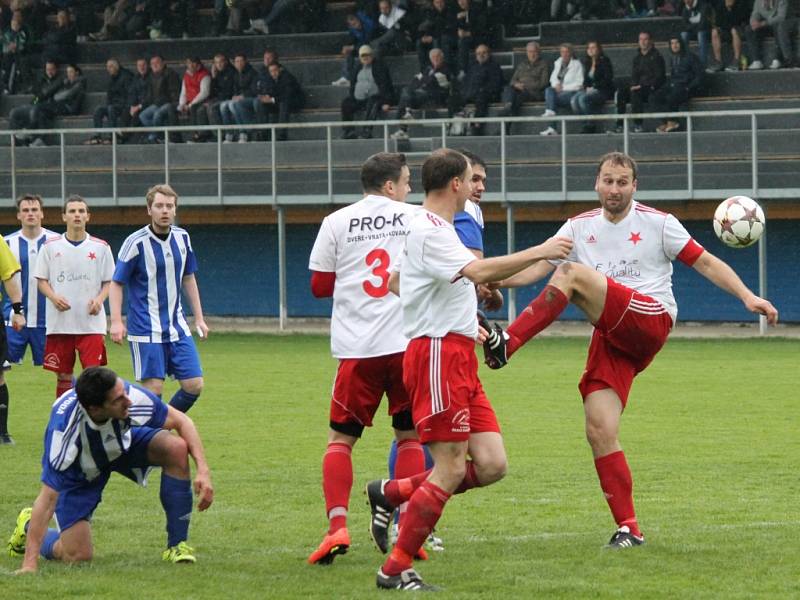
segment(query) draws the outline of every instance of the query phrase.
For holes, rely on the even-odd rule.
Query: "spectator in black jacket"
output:
[[[747,0],[725,0],[716,8],[711,38],[712,49],[715,61],[707,70],[711,72],[721,71],[724,67],[726,71],[737,71],[746,67],[746,59],[743,64],[742,49],[744,33],[749,21],[750,12]],[[733,53],[733,61],[725,68],[722,56],[722,41],[731,42]]]
[[[638,39],[639,51],[633,59],[632,73],[629,85],[619,87],[617,93],[617,114],[626,114],[626,105],[630,102],[633,113],[639,114],[644,112],[644,106],[651,98],[654,92],[663,86],[666,81],[666,68],[664,59],[653,43],[651,34],[646,31],[641,31]],[[634,132],[639,133],[643,131],[643,119],[634,119]],[[623,124],[621,120],[617,122],[617,132],[622,132]]]
[[[670,41],[671,60],[670,75],[667,83],[654,93],[653,102],[657,112],[671,112],[680,110],[681,106],[687,103],[690,98],[699,94],[703,83],[704,70],[699,58],[687,49],[682,39],[674,36]],[[679,121],[672,119],[664,119],[662,123],[656,130],[660,133],[664,133],[679,130],[681,126]]]
[[[31,104],[23,105],[13,108],[9,114],[9,129],[14,130],[36,128],[41,121],[40,108],[52,100],[53,96],[63,87],[63,80],[59,75],[58,66],[55,61],[46,61],[44,68],[44,73],[35,86],[34,91],[34,98]],[[29,136],[18,136],[16,140],[19,145],[27,145],[30,141]]]
[[[347,122],[353,121],[356,112],[363,110],[365,114],[364,120],[377,120],[380,114],[389,110],[394,97],[394,88],[388,67],[381,60],[374,58],[370,45],[362,45],[359,51],[359,65],[350,78],[351,83],[349,95],[342,101],[341,108],[342,121]],[[358,136],[353,127],[343,127],[343,135],[344,139],[354,139]],[[362,137],[368,138],[372,137],[371,127],[365,127],[362,131]]]
[[[451,98],[451,113],[462,110],[465,104],[471,102],[475,104],[475,111],[474,116],[479,118],[487,116],[489,103],[500,100],[503,84],[503,76],[501,68],[493,59],[489,47],[482,43],[476,48],[475,53],[476,60],[471,64],[464,80],[461,94],[454,94]],[[471,128],[473,135],[484,135],[484,123],[472,123]]]
[[[109,78],[107,86],[106,103],[97,107],[93,115],[93,127],[102,128],[105,119],[108,127],[115,128],[125,121],[124,116],[129,107],[128,101],[131,87],[134,77],[130,71],[120,66],[119,62],[115,57],[106,61],[106,68]],[[84,143],[92,145],[107,143],[111,143],[111,135],[104,136],[97,133]]]
[[[148,60],[145,58],[138,58],[136,62],[136,72],[134,76],[129,89],[128,106],[128,111],[121,125],[125,127],[134,127],[140,125],[139,115],[144,107],[144,102],[149,83],[150,73]],[[129,138],[129,134],[124,134],[123,140]]]
[[[254,110],[258,122],[265,123],[285,123],[289,121],[290,113],[301,110],[305,102],[305,95],[296,77],[278,62],[271,62],[258,78],[255,85],[255,97],[253,101]],[[276,134],[278,141],[285,141],[288,137],[286,129],[277,129]]]
[[[711,31],[714,15],[714,11],[712,6],[708,0],[684,0],[681,10],[681,15],[684,22],[683,29],[681,36],[685,46],[688,48],[689,41],[696,38],[699,44],[700,59],[703,66],[707,65],[710,43]]]
[[[458,0],[458,11],[456,15],[457,55],[457,66],[459,77],[463,79],[469,64],[471,54],[478,45],[488,42],[488,25],[483,6],[474,4],[469,0]]]
[[[77,47],[77,32],[75,27],[71,21],[69,12],[64,9],[57,11],[56,20],[56,27],[46,33],[42,41],[43,46],[42,57],[45,61],[51,60],[63,63],[75,63],[77,59],[78,48]]]
[[[25,81],[29,86],[31,71],[31,57],[34,41],[31,32],[25,24],[22,12],[18,10],[13,12],[8,26],[2,33],[2,63],[1,67],[2,88],[4,93],[13,94],[20,88],[20,81]]]
[[[48,100],[41,100],[37,102],[30,126],[33,129],[47,129],[51,127],[56,116],[68,116],[80,114],[80,110],[85,96],[87,84],[78,65],[71,64],[66,67],[66,76],[62,81],[60,86]],[[42,137],[38,137],[31,142],[31,146],[45,146],[46,144]]]
[[[144,127],[177,126],[177,108],[181,87],[181,80],[179,75],[165,64],[163,57],[155,54],[150,60],[150,76],[145,91],[145,95],[142,103],[144,107],[139,114],[139,120]],[[148,143],[158,143],[162,139],[160,134],[153,131],[148,134]],[[180,134],[172,134],[172,141],[180,141]]]
[[[418,30],[417,52],[421,72],[429,65],[428,56],[431,48],[439,48],[444,51],[446,61],[451,68],[457,68],[458,26],[456,12],[447,4],[446,0],[432,0],[432,6],[424,11]]]
[[[613,67],[609,58],[604,54],[601,44],[597,41],[590,41],[587,45],[585,58],[583,59],[584,71],[584,88],[571,98],[571,107],[574,114],[601,114],[603,105],[614,96],[614,84]],[[592,121],[584,124],[582,133],[596,133],[600,128],[598,122]]]
[[[231,99],[234,94],[236,82],[236,70],[230,63],[225,54],[219,53],[214,56],[211,74],[212,78],[210,95],[206,105],[207,120],[209,124],[218,125],[223,123],[220,111],[222,103]],[[194,141],[201,142],[210,140],[212,136],[209,132],[200,132]]]
[[[223,101],[219,108],[223,124],[228,125],[238,124],[243,125],[249,125],[253,123],[255,118],[252,108],[252,103],[257,73],[244,53],[238,53],[234,58],[234,93],[230,100]],[[238,134],[238,142],[243,143],[248,142],[248,134],[242,130]],[[225,135],[225,143],[233,142],[235,135],[233,131],[228,130]]]
[[[410,84],[404,87],[401,93],[395,119],[413,119],[412,108],[418,108],[426,106],[441,107],[447,107],[452,86],[451,81],[452,76],[446,64],[443,51],[437,47],[428,52],[431,65],[416,75],[412,80]],[[401,125],[396,133],[391,134],[393,139],[408,139],[408,129],[407,125]]]

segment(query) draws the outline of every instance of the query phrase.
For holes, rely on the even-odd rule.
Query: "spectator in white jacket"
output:
[[[397,0],[381,0],[378,4],[379,11],[378,22],[380,26],[378,36],[369,43],[374,50],[377,57],[383,57],[388,54],[402,53],[406,47],[405,25],[404,18],[407,12]]]
[[[584,69],[582,63],[578,59],[574,58],[572,44],[565,43],[560,46],[560,57],[555,61],[550,78],[550,87],[545,89],[545,103],[546,109],[541,116],[548,117],[556,116],[557,107],[570,107],[571,98],[584,87]],[[545,130],[539,133],[545,136],[558,134],[557,127],[557,122],[553,121]]]

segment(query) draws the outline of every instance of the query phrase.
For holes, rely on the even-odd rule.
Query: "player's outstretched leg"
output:
[[[349,498],[353,482],[352,451],[352,446],[342,441],[333,441],[328,444],[323,460],[323,488],[326,504],[326,511],[329,521],[329,529],[317,549],[308,557],[307,562],[311,564],[328,565],[332,563],[336,556],[346,553],[350,545],[350,539],[347,527],[347,516],[349,505]]]

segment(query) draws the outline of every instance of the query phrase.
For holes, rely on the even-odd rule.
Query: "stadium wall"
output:
[[[278,255],[277,226],[271,223],[233,224],[210,224],[190,223],[184,218],[183,223],[190,232],[200,268],[198,277],[205,312],[210,315],[255,316],[278,316]],[[796,236],[800,223],[796,220],[772,219],[768,228],[768,281],[769,297],[781,312],[782,322],[800,322],[800,271],[797,258],[800,254],[800,237]],[[675,262],[674,289],[679,306],[679,319],[686,321],[755,321],[739,302],[707,282],[693,270]],[[330,315],[331,301],[314,299],[310,292],[307,261],[320,222],[293,223],[288,219],[287,240],[288,316],[293,317],[324,317]],[[715,238],[709,220],[683,220],[686,227],[701,244],[733,266],[751,289],[758,290],[757,247],[740,250],[728,249]],[[556,232],[560,222],[528,222],[517,223],[516,240],[518,248],[537,243]],[[90,224],[90,233],[108,241],[116,254],[124,239],[136,226]],[[506,249],[506,223],[489,222],[486,231],[486,255],[503,254]],[[541,286],[521,289],[518,293],[518,310],[522,309]],[[580,319],[577,309],[570,307],[563,318]]]

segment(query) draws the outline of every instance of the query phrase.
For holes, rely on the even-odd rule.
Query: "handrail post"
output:
[[[11,182],[12,200],[16,200],[17,196],[16,173],[16,137],[12,134],[10,137],[10,154]]]
[[[222,143],[223,135],[222,130],[218,128],[216,131],[217,137],[216,143],[217,157],[217,191],[218,201],[220,205],[224,204],[223,185],[223,170]]]
[[[507,254],[511,254],[515,252],[515,224],[514,207],[512,203],[506,203],[507,227]],[[508,288],[508,294],[507,317],[510,324],[516,317],[516,288]]]
[[[758,153],[758,123],[756,113],[751,113],[751,151],[752,187],[751,194],[753,199],[758,200],[759,196]],[[758,242],[758,265],[759,287],[759,295],[763,298],[767,297],[767,239],[766,241],[767,231],[765,230]],[[759,332],[761,336],[766,335],[767,331],[767,322],[765,316],[759,315]]]
[[[164,183],[169,185],[169,134],[165,129],[164,134],[164,172]]]
[[[61,188],[62,202],[67,199],[66,188],[65,156],[65,146],[64,133],[60,132],[59,136],[60,152],[60,168]]]
[[[567,198],[567,126],[567,121],[563,119],[561,121],[561,173],[562,193],[562,197],[565,201]]]
[[[111,136],[112,164],[112,196],[115,207],[119,205],[118,188],[118,179],[117,168],[118,164],[117,157],[117,131],[112,129]]]
[[[328,194],[328,202],[333,203],[333,178],[332,155],[332,127],[329,123],[326,127],[326,140],[327,162],[327,172]]]
[[[278,220],[278,260],[279,290],[279,327],[280,331],[284,331],[286,327],[287,315],[287,295],[286,291],[287,287],[286,274],[286,228],[284,210],[283,206],[277,206]]]
[[[276,138],[276,129],[272,128],[270,131],[270,138],[271,142],[270,145],[271,175],[272,201],[273,205],[277,204],[277,172],[276,165],[277,167],[276,153],[277,149]]]
[[[687,180],[688,198],[689,200],[693,199],[694,193],[693,153],[692,134],[692,128],[693,124],[691,115],[688,115],[686,119],[687,152]]]

